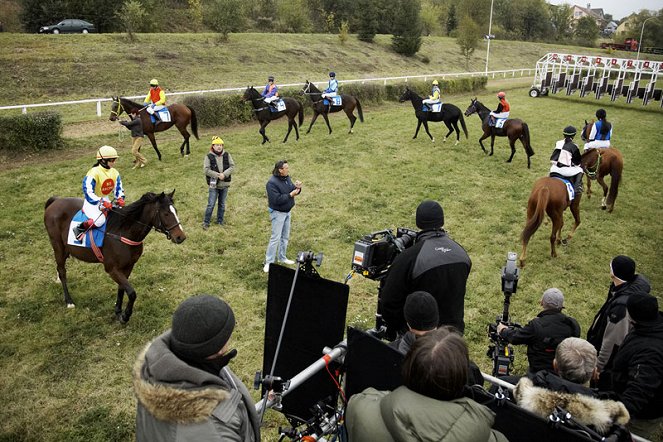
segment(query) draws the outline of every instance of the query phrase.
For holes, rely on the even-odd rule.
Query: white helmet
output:
[[[116,149],[110,146],[106,145],[104,145],[99,148],[96,155],[97,160],[118,158],[118,155]]]

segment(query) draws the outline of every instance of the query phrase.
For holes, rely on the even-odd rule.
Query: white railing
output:
[[[448,73],[439,73],[420,75],[399,76],[345,80],[341,84],[352,83],[383,82],[384,86],[390,81],[404,80],[406,82],[411,79],[422,79],[425,81],[430,78],[442,79],[462,77],[478,77],[487,76],[494,79],[499,77],[506,78],[507,76],[514,77],[518,74],[521,77],[534,75],[535,68],[523,68],[519,69],[472,72]],[[26,114],[28,108],[35,108],[53,106],[59,106],[90,103],[96,103],[96,115],[101,118],[101,102],[110,102],[112,98],[95,98],[80,100],[56,102],[32,104],[25,104],[5,106],[0,106],[0,110],[21,109],[23,114]],[[193,95],[211,93],[238,92],[245,90],[245,86],[238,88],[224,88],[192,91],[176,92],[168,92],[168,96]],[[301,87],[302,83],[280,85],[281,88],[295,87]],[[145,97],[145,93],[141,95],[125,96],[125,98],[133,99],[137,99]],[[316,81],[315,85],[324,84],[327,81]]]

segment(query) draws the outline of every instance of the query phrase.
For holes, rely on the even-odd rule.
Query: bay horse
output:
[[[271,121],[287,115],[288,121],[288,131],[282,143],[286,143],[293,127],[296,132],[296,140],[299,140],[299,135],[298,126],[295,120],[295,116],[299,115],[299,126],[303,125],[304,115],[303,107],[295,98],[285,97],[282,98],[286,106],[285,110],[277,112],[270,111],[270,105],[264,102],[264,99],[256,89],[249,85],[243,94],[242,101],[251,101],[254,113],[260,124],[260,128],[259,132],[263,138],[262,145],[271,140],[266,135],[265,128]]]
[[[54,253],[57,266],[58,279],[62,284],[65,302],[68,308],[76,307],[68,291],[65,263],[70,255],[82,261],[92,263],[103,262],[105,270],[118,286],[115,308],[115,318],[122,323],[126,323],[131,317],[136,296],[136,291],[128,280],[134,266],[143,253],[143,241],[152,229],[163,234],[174,243],[179,244],[186,239],[173,203],[174,190],[171,194],[146,193],[137,201],[123,208],[115,208],[109,212],[103,246],[98,249],[102,252],[99,257],[91,248],[67,245],[70,223],[73,217],[83,207],[83,200],[78,198],[66,198],[50,197],[45,204],[44,222]],[[126,309],[122,313],[122,305],[125,292],[128,298]]]
[[[603,190],[602,206],[602,210],[607,210],[610,214],[614,208],[614,204],[618,194],[619,185],[622,177],[623,167],[623,156],[621,152],[613,146],[608,148],[594,148],[586,150],[582,155],[582,166],[585,172],[587,179],[587,198],[591,198],[591,181],[596,180],[601,186]],[[582,132],[582,139],[587,142],[594,121],[587,122],[585,119],[585,125]],[[608,175],[611,177],[610,187],[605,183],[604,177]]]
[[[519,119],[507,119],[502,129],[489,126],[488,118],[491,111],[474,97],[465,112],[465,117],[476,113],[480,118],[482,125],[483,134],[479,140],[482,150],[487,153],[482,141],[490,136],[491,142],[490,156],[492,156],[495,137],[508,137],[511,150],[511,154],[507,162],[511,162],[516,152],[515,145],[516,140],[520,140],[523,145],[527,155],[528,170],[531,165],[530,157],[535,155],[530,143],[530,135],[527,123]]]
[[[530,239],[543,222],[546,213],[552,221],[552,232],[550,237],[551,251],[551,257],[557,257],[556,244],[561,243],[566,244],[573,236],[580,223],[580,215],[579,208],[582,194],[576,194],[572,202],[569,202],[569,198],[565,183],[561,179],[550,177],[542,177],[535,182],[528,201],[527,210],[527,220],[521,236],[522,244],[522,252],[520,256],[520,266],[524,268],[527,255],[527,246]],[[569,206],[575,222],[573,227],[566,240],[561,240],[561,230],[564,224],[563,215],[565,210]]]
[[[186,145],[186,156],[190,155],[190,145],[189,141],[190,135],[186,128],[190,124],[193,135],[199,140],[197,128],[197,119],[195,111],[188,106],[176,103],[172,104],[167,107],[171,116],[171,122],[160,122],[156,127],[151,121],[151,116],[146,110],[146,105],[137,103],[122,97],[112,97],[111,112],[109,117],[110,121],[116,121],[122,113],[131,114],[134,110],[137,111],[141,119],[144,134],[148,137],[160,161],[162,157],[157,145],[155,137],[155,132],[162,132],[175,125],[184,139],[180,147],[181,156],[185,156],[184,149]]]
[[[363,114],[360,102],[357,98],[351,95],[344,94],[340,95],[342,102],[341,106],[329,105],[325,105],[322,97],[322,92],[312,83],[307,80],[300,94],[309,96],[311,100],[314,114],[306,134],[310,133],[312,127],[319,115],[322,115],[327,125],[330,134],[333,132],[329,122],[328,113],[334,113],[343,110],[350,121],[350,129],[348,133],[353,133],[353,127],[357,119],[353,113],[356,107],[359,116],[360,122],[364,122]]]
[[[444,137],[443,142],[445,142],[450,134],[455,130],[457,139],[455,145],[459,144],[460,132],[458,125],[459,120],[467,140],[468,134],[462,112],[457,106],[449,103],[443,103],[441,112],[426,112],[422,110],[423,102],[423,98],[407,87],[398,100],[402,103],[410,99],[414,109],[416,117],[418,121],[416,130],[413,139],[416,139],[422,123],[425,129],[432,142],[436,141],[429,131],[428,122],[444,122],[449,131]]]

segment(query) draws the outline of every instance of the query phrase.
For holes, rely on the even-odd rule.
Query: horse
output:
[[[122,323],[128,322],[132,314],[137,293],[128,280],[134,266],[143,253],[143,241],[152,229],[163,234],[174,243],[181,244],[186,238],[173,203],[174,190],[171,194],[146,193],[137,201],[123,208],[114,208],[108,214],[104,243],[97,251],[84,247],[72,246],[67,244],[71,220],[83,205],[83,200],[78,198],[66,198],[50,197],[45,204],[44,222],[54,253],[57,266],[58,279],[62,284],[65,302],[68,308],[76,307],[68,291],[65,263],[70,255],[82,261],[92,263],[103,262],[105,270],[118,286],[115,308],[115,318]],[[122,313],[122,307],[125,291],[128,297],[126,309]]]
[[[483,134],[479,141],[482,149],[486,154],[487,152],[482,142],[485,138],[491,137],[491,145],[490,156],[493,155],[494,140],[496,136],[503,137],[508,137],[511,150],[511,154],[507,162],[511,162],[515,154],[515,143],[519,138],[524,147],[527,155],[527,164],[529,170],[531,163],[529,158],[535,154],[531,146],[529,130],[527,123],[519,119],[508,119],[504,124],[503,128],[496,128],[489,126],[488,119],[491,111],[474,97],[465,112],[465,117],[475,113],[478,115],[482,123]]]
[[[191,107],[181,104],[174,103],[168,107],[171,117],[171,122],[161,122],[156,126],[151,122],[151,118],[144,104],[139,104],[123,97],[112,97],[111,112],[109,117],[110,121],[116,121],[122,113],[131,114],[134,110],[138,112],[142,123],[143,131],[150,140],[160,162],[161,160],[161,154],[157,146],[154,133],[164,131],[175,125],[182,135],[184,140],[180,148],[181,155],[184,156],[184,146],[186,146],[186,156],[190,155],[190,145],[189,141],[190,135],[186,128],[191,123],[191,129],[196,139],[199,139],[197,128],[197,119],[195,111]]]
[[[282,143],[286,143],[293,127],[296,132],[296,140],[299,140],[299,135],[298,126],[295,120],[295,116],[299,115],[299,126],[303,125],[304,115],[303,107],[295,98],[286,97],[282,98],[285,104],[285,110],[277,112],[273,112],[268,104],[264,103],[264,99],[256,89],[249,85],[243,94],[242,101],[251,101],[256,117],[260,124],[260,128],[259,132],[263,138],[262,145],[266,142],[270,141],[265,132],[265,128],[272,120],[287,116],[288,120],[288,131]]]
[[[306,134],[310,133],[312,127],[319,115],[322,115],[327,125],[330,135],[332,131],[327,114],[337,112],[343,110],[350,121],[350,129],[348,133],[353,133],[353,127],[357,119],[353,113],[356,107],[361,122],[364,122],[363,114],[360,102],[357,98],[351,95],[344,94],[340,95],[342,102],[340,106],[324,104],[324,99],[321,97],[322,93],[314,84],[306,80],[304,87],[300,92],[301,95],[307,95],[310,97],[314,114]]]
[[[573,236],[580,223],[580,215],[579,208],[582,194],[576,194],[572,202],[569,202],[569,197],[565,183],[561,179],[550,177],[542,177],[535,182],[528,201],[527,210],[527,220],[521,236],[522,244],[522,252],[520,258],[520,267],[524,268],[527,255],[527,246],[531,237],[540,226],[546,213],[552,221],[552,232],[550,237],[551,249],[551,257],[557,257],[556,248],[557,243],[566,244]],[[566,240],[561,240],[561,230],[564,224],[563,217],[564,212],[569,205],[575,221],[574,225]]]
[[[582,154],[582,166],[585,172],[587,179],[587,198],[591,198],[591,181],[596,179],[603,189],[602,210],[607,210],[610,214],[613,210],[615,201],[617,197],[623,169],[623,157],[621,152],[613,146],[609,148],[595,148],[589,149]],[[588,141],[589,136],[594,121],[587,122],[585,119],[585,124],[581,136],[584,141]],[[603,178],[609,174],[611,178],[609,189]]]
[[[444,103],[440,112],[426,112],[422,110],[423,102],[423,98],[418,95],[407,87],[399,99],[400,103],[410,100],[414,108],[416,117],[418,121],[416,130],[413,139],[416,139],[422,123],[425,129],[432,142],[435,141],[428,128],[428,121],[437,122],[443,121],[449,130],[442,141],[445,142],[450,134],[455,130],[457,139],[455,145],[459,144],[460,132],[458,125],[459,120],[461,124],[467,140],[468,134],[464,119],[460,109],[454,105],[449,103]]]

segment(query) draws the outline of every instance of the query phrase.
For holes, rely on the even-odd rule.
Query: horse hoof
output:
[[[567,246],[568,244],[568,239],[562,239],[560,242],[561,245],[563,246]]]
[[[459,143],[459,141],[456,141],[454,144],[454,146],[457,146]]]
[[[605,210],[608,208],[605,206],[600,207],[603,209],[601,210]]]
[[[446,143],[447,139],[446,137],[444,138],[443,139],[443,143]]]
[[[71,309],[75,308],[75,304],[71,303],[67,303],[67,306],[65,306],[69,309]]]
[[[525,261],[523,260],[519,260],[520,266],[521,269],[525,267]]]
[[[431,140],[432,143],[435,143],[435,139],[433,137]]]
[[[120,324],[125,324],[127,323],[129,319],[124,317],[126,316],[122,314],[118,314],[116,317],[116,318]]]

